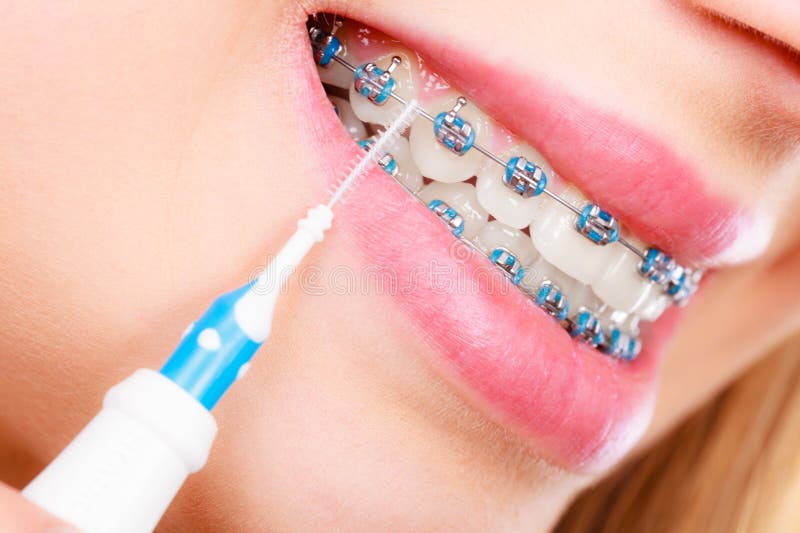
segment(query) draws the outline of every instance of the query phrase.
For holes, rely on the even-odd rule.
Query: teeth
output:
[[[407,49],[398,47],[371,61],[381,69],[385,71],[391,63],[394,56],[398,56],[402,60],[392,73],[395,84],[394,93],[407,101],[416,95],[415,79],[417,79],[416,72],[418,68],[416,55]],[[352,73],[349,82],[349,99],[355,113],[362,121],[384,125],[388,124],[402,110],[402,106],[396,100],[389,98],[381,105],[376,105],[357,92],[354,86]]]
[[[486,159],[482,164],[477,173],[476,187],[478,198],[484,208],[498,220],[514,228],[520,229],[530,224],[539,205],[547,200],[540,195],[535,197],[525,198],[515,192],[504,183],[505,169],[493,161]],[[540,166],[548,178],[555,176],[550,166],[534,148],[524,144],[505,151],[500,157],[507,161],[514,156],[521,156],[531,162]]]
[[[515,270],[514,283],[519,283],[523,279],[530,265],[534,262],[538,255],[528,236],[520,231],[505,225],[496,220],[490,222],[483,227],[474,239],[476,246],[492,259],[492,254],[502,254],[503,250],[513,255],[515,259],[514,266]]]
[[[523,279],[521,285],[530,292],[536,295],[543,281],[550,281],[559,287],[567,298],[569,298],[569,292],[576,280],[574,280],[551,264],[540,255],[527,270],[526,275]]]
[[[355,115],[348,101],[338,97],[332,96],[328,97],[337,112],[339,118],[348,134],[352,139],[357,141],[363,139],[367,136],[367,131],[365,126]]]
[[[582,308],[597,313],[602,306],[602,302],[594,293],[590,287],[579,282],[575,281],[572,286],[564,289],[570,303],[571,309],[575,312]]]
[[[583,335],[575,318],[584,308],[597,318],[605,331],[638,338],[640,321],[653,322],[673,303],[673,298],[664,293],[664,289],[639,274],[640,258],[620,244],[597,245],[575,228],[578,215],[545,194],[525,197],[505,183],[506,169],[471,147],[460,155],[437,140],[433,123],[421,115],[414,121],[405,137],[398,137],[385,149],[392,159],[383,162],[384,169],[433,210],[457,236],[470,240],[489,258],[508,273],[510,278],[575,336]],[[580,211],[589,203],[577,189],[564,183],[537,150],[515,138],[473,104],[454,110],[461,94],[444,82],[426,97],[425,110],[434,117],[452,110],[471,127],[476,143],[490,149],[504,162],[518,156],[539,167],[546,177],[547,193],[555,193]],[[333,95],[329,98],[349,136],[357,141],[378,133],[401,111],[401,104],[390,97],[378,106],[356,90],[352,72],[333,61],[328,67],[318,67],[320,79],[326,85],[349,90],[349,101]],[[342,45],[338,55],[356,67],[369,63],[384,71],[399,57],[401,61],[390,69],[395,93],[407,101],[431,89],[430,73],[414,52],[396,44],[382,43],[379,51],[350,46],[359,35],[344,26],[337,35]],[[544,280],[558,287],[569,307],[568,311],[539,294]],[[607,353],[621,357],[614,344],[587,337]],[[642,251],[647,247],[627,234],[626,239]],[[369,94],[380,102],[387,94],[377,91]],[[446,142],[458,149],[459,140],[451,136]],[[463,181],[477,175],[474,186]],[[525,190],[524,180],[519,180],[517,190]],[[383,53],[372,60],[354,56],[373,56]],[[424,186],[423,175],[433,181]],[[530,230],[530,237],[521,230],[527,226]],[[528,167],[527,171],[533,178],[533,173],[535,167]],[[360,85],[362,91],[369,92],[368,85]]]
[[[570,276],[585,284],[590,284],[599,277],[609,262],[611,251],[610,246],[598,246],[575,230],[576,214],[549,198],[537,212],[530,226],[531,238],[538,251],[549,262]],[[580,209],[585,205],[586,201],[575,188],[569,187],[562,192],[562,197]]]
[[[638,266],[641,259],[622,246],[613,246],[609,251],[610,258],[607,266],[601,274],[592,284],[595,293],[605,302],[616,310],[630,312],[637,310],[653,287],[651,283],[638,273]],[[634,244],[643,249],[640,242],[629,238]]]
[[[411,126],[410,141],[412,155],[418,167],[424,176],[441,182],[452,183],[465,180],[475,175],[484,158],[474,147],[462,155],[457,155],[441,144],[436,138],[432,123],[423,117],[418,117]],[[475,134],[476,142],[480,143],[490,137],[490,122],[487,116],[476,107],[470,103],[459,111],[459,116],[471,125]],[[453,91],[447,91],[451,94],[427,105],[425,109],[434,116],[452,109],[459,95]]]
[[[418,193],[423,186],[423,177],[413,160],[411,154],[408,140],[403,137],[397,137],[388,147],[388,151],[394,159],[398,168],[398,172],[395,178],[414,194]]]
[[[580,311],[581,306],[597,314],[604,304],[593,292],[590,287],[574,279],[550,263],[544,257],[538,257],[527,270],[521,284],[527,291],[536,295],[543,281],[547,280],[555,284],[562,292],[566,298],[569,305],[569,317]]]
[[[440,200],[456,211],[464,221],[464,226],[462,236],[468,239],[474,238],[488,220],[488,214],[478,203],[475,189],[472,185],[465,183],[457,183],[449,184],[433,182],[423,187],[418,196],[427,204],[435,200]]]

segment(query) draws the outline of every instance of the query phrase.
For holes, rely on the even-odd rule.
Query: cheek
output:
[[[285,237],[300,211],[290,199],[304,197],[307,172],[295,163],[296,175],[285,173],[293,161],[303,161],[285,121],[273,84],[267,83],[272,57],[259,55],[270,47],[258,27],[242,37],[242,50],[231,51],[251,10],[238,4],[202,6],[186,17],[165,5],[142,6],[134,2],[110,5],[10,6],[0,23],[6,53],[0,59],[0,117],[0,237],[2,316],[6,326],[0,334],[0,351],[15,356],[0,358],[0,404],[20,406],[15,419],[0,421],[10,429],[8,440],[34,440],[39,433],[30,414],[50,412],[51,390],[64,395],[72,413],[52,422],[52,435],[73,433],[95,409],[105,389],[138,366],[159,366],[190,318],[202,311],[212,295],[234,286],[264,262],[269,245]],[[50,439],[40,439],[31,449],[42,448],[41,456],[52,455]]]
[[[137,318],[165,301],[159,281],[177,284],[180,270],[170,271],[174,261],[175,213],[179,211],[183,195],[173,182],[187,139],[205,102],[205,92],[226,52],[224,46],[240,13],[233,6],[203,7],[182,18],[165,6],[149,6],[147,10],[132,1],[106,5],[19,4],[8,7],[0,24],[6,53],[0,60],[0,68],[4,73],[0,88],[0,115],[10,117],[0,122],[0,157],[3,179],[0,248],[7,275],[3,276],[2,289],[18,291],[30,296],[17,317],[27,327],[45,331],[56,324],[70,323],[71,334],[81,337],[100,324],[114,331],[129,331]],[[213,18],[220,24],[197,24],[206,17]]]
[[[663,371],[663,380],[653,425],[643,445],[650,443],[684,416],[718,391],[800,326],[800,284],[796,275],[800,268],[800,249],[796,245],[777,259],[773,257],[745,266],[713,273],[687,309],[670,347]]]

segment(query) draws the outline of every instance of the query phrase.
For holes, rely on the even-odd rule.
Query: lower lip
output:
[[[431,362],[461,394],[495,420],[521,434],[541,457],[570,470],[589,472],[607,468],[629,450],[645,430],[653,407],[660,355],[678,314],[672,309],[642,332],[645,348],[633,363],[622,363],[570,338],[555,322],[493,269],[485,258],[469,252],[434,215],[375,166],[338,210],[336,223],[354,239],[369,265],[385,266],[396,277],[398,289],[393,296],[421,336],[431,344]],[[296,39],[295,46],[287,47],[296,56],[286,63],[296,79],[299,105],[296,111],[301,123],[309,125],[305,133],[318,158],[318,164],[329,185],[347,171],[348,164],[363,153],[345,133],[326,98],[308,50],[307,37],[301,26],[289,30],[290,39]]]

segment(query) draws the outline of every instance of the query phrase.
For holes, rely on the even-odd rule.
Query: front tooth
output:
[[[514,256],[513,264],[507,266],[515,268],[513,282],[518,285],[523,278],[528,268],[534,261],[538,255],[527,235],[518,230],[505,225],[496,220],[490,222],[483,227],[474,239],[476,246],[493,260],[496,253],[498,260],[509,258],[503,256],[503,250]]]
[[[539,205],[546,200],[540,195],[528,198],[524,198],[506,185],[504,179],[506,170],[494,161],[486,159],[480,167],[477,173],[476,187],[478,198],[484,208],[498,220],[514,228],[520,229],[530,224]],[[516,156],[520,156],[541,167],[547,179],[554,175],[552,168],[535,149],[526,144],[522,144],[506,151],[501,155],[501,159],[507,161]]]
[[[344,99],[334,96],[328,97],[345,129],[352,139],[357,141],[363,139],[367,136],[367,131],[365,126],[354,113],[349,103]]]
[[[457,155],[448,148],[442,145],[436,138],[433,124],[425,118],[420,116],[412,124],[410,134],[411,153],[418,167],[424,176],[441,182],[452,183],[465,180],[475,175],[483,160],[483,156],[473,147],[461,155]],[[471,125],[475,134],[476,143],[486,142],[490,135],[490,119],[475,106],[470,103],[459,111],[459,116]],[[455,104],[459,95],[453,91],[448,91],[448,95],[433,102],[425,109],[435,117],[440,113],[450,111]]]
[[[602,246],[596,245],[576,230],[575,225],[577,215],[554,200],[548,199],[538,210],[530,226],[531,238],[537,250],[549,262],[570,276],[585,284],[591,284],[602,273],[609,261],[612,245]],[[564,190],[561,196],[580,210],[587,203],[577,190],[571,187]]]
[[[399,57],[401,61],[392,73],[395,84],[393,92],[407,101],[415,97],[416,93],[415,81],[417,77],[418,66],[416,56],[412,51],[399,47],[371,61],[381,69],[385,71],[391,63],[394,56]],[[377,105],[361,94],[357,92],[354,86],[354,79],[351,73],[349,85],[349,99],[355,113],[362,121],[384,125],[388,124],[402,109],[402,104],[390,97],[381,105]]]
[[[487,221],[489,215],[478,203],[475,189],[472,185],[465,183],[457,183],[449,184],[433,182],[420,189],[419,196],[427,206],[434,200],[440,200],[456,211],[462,218],[464,222],[462,237],[469,239],[474,238]]]
[[[622,246],[612,245],[609,251],[609,263],[599,276],[592,284],[595,293],[606,303],[614,309],[630,313],[638,309],[642,304],[654,285],[638,273],[640,258]],[[636,245],[641,249],[645,249],[640,242],[629,238]]]
[[[395,179],[401,183],[411,192],[415,194],[419,192],[423,185],[423,177],[413,160],[411,154],[408,140],[403,137],[397,137],[387,146],[387,151],[392,155],[397,165],[398,171]]]

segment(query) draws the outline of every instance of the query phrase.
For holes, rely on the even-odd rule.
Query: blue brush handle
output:
[[[320,242],[326,230],[330,228],[333,214],[329,206],[319,205],[309,210],[306,217],[299,220],[295,232],[259,277],[251,283],[217,298],[201,318],[189,326],[179,345],[159,372],[181,387],[210,411],[235,381],[246,373],[253,355],[270,334],[273,314],[277,298],[286,281],[315,243]]]
[[[253,287],[249,284],[234,291],[225,294],[216,299],[202,317],[189,326],[181,342],[159,372],[180,386],[196,399],[209,411],[213,408],[227,389],[240,377],[244,375],[249,367],[249,362],[262,343],[253,341],[240,327],[235,316],[235,304]]]

